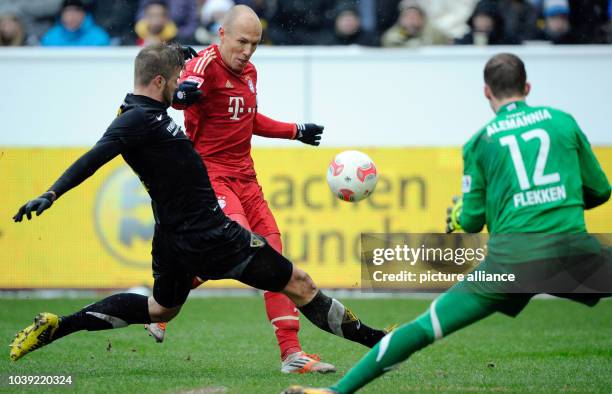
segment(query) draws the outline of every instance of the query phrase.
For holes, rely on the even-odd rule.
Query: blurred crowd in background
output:
[[[264,26],[263,45],[352,45],[394,47],[413,47],[433,45],[511,45],[538,43],[565,44],[595,44],[612,43],[612,0],[143,0],[0,0],[0,46],[81,46],[144,45],[158,41],[177,41],[183,44],[207,45],[218,41],[217,31],[226,12],[235,4],[245,4],[254,9],[260,17]]]

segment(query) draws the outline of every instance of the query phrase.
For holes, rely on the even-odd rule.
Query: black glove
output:
[[[191,105],[201,99],[202,93],[198,87],[198,82],[188,80],[181,83],[178,87],[174,94],[173,99],[173,104],[181,104],[187,106]]]
[[[198,54],[195,50],[195,49],[190,46],[181,46],[181,50],[185,61],[186,61],[198,56]]]
[[[319,146],[321,138],[321,134],[323,133],[324,126],[317,125],[312,123],[308,123],[306,124],[296,124],[297,132],[296,139],[306,144],[317,146]]]
[[[46,192],[38,198],[31,200],[25,204],[20,208],[18,212],[12,219],[16,222],[21,222],[25,214],[30,221],[32,215],[32,211],[35,211],[37,216],[40,216],[44,210],[48,209],[52,204],[55,198],[55,193],[51,192]]]

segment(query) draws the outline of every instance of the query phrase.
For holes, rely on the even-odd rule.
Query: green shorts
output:
[[[476,296],[482,305],[510,316],[515,316],[519,314],[533,296],[544,293],[573,300],[589,306],[594,306],[602,298],[612,296],[612,249],[602,249],[600,253],[556,258],[509,264],[499,263],[488,257],[461,281],[449,289],[447,293],[469,293]]]

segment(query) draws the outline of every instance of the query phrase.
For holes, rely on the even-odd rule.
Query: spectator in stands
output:
[[[55,23],[60,12],[63,0],[0,0],[0,15],[11,14],[19,17],[27,34],[27,41],[29,45],[34,45]]]
[[[328,30],[326,34],[322,37],[320,43],[326,45],[351,45],[374,46],[379,46],[380,44],[378,37],[375,33],[367,32],[362,29],[360,16],[355,6],[347,2],[338,5],[335,11],[336,16],[334,21],[334,25],[333,29]]]
[[[334,14],[335,2],[327,0],[283,0],[271,3],[270,12],[268,33],[269,37],[273,44],[278,45],[315,45],[321,42],[321,39],[325,29],[333,28],[334,22]]]
[[[110,44],[110,39],[108,35],[102,28],[95,24],[92,16],[86,12],[85,6],[81,0],[65,0],[62,6],[60,17],[60,21],[43,36],[41,43],[44,46],[105,46]]]
[[[145,46],[153,43],[174,41],[177,36],[178,29],[175,23],[170,19],[168,6],[165,1],[161,1],[150,0],[144,8],[143,18],[138,21],[135,26],[135,30],[138,37],[136,41],[137,45]]]
[[[441,32],[432,26],[429,22],[424,10],[416,0],[402,0],[399,5],[400,14],[398,20],[395,25],[385,32],[382,38],[382,45],[386,47],[414,47],[432,45],[441,45],[450,44],[451,40]]]
[[[541,10],[542,6],[543,0],[528,0],[531,5],[537,10]]]
[[[26,35],[24,27],[19,18],[15,15],[6,14],[4,15],[0,15],[0,46],[22,46],[26,44]]]
[[[448,37],[459,38],[467,34],[470,30],[468,25],[468,21],[474,10],[478,0],[422,0],[420,4],[432,25]]]
[[[91,4],[90,9],[95,21],[111,36],[111,45],[134,45],[136,38],[134,31],[135,19],[139,4],[139,0],[90,0]]]
[[[470,32],[461,38],[455,41],[456,44],[463,45],[475,45],[479,46],[494,45],[507,45],[516,43],[504,36],[503,20],[498,10],[496,1],[491,0],[481,0],[477,5],[468,23],[470,27]]]
[[[579,43],[576,36],[573,34],[570,23],[569,18],[570,9],[567,0],[544,0],[543,5],[544,27],[539,33],[538,38],[539,40],[549,41],[554,44],[575,44]]]
[[[350,0],[360,17],[362,30],[379,35],[391,27],[396,21],[399,16],[398,5],[401,0]]]
[[[238,0],[234,2],[237,5],[242,4],[240,5],[245,5],[253,9],[260,18],[265,18],[267,10],[268,4],[268,0]],[[205,1],[211,1],[207,0]]]
[[[604,0],[569,0],[569,18],[572,34],[577,43],[587,44],[606,43],[605,25],[608,20],[608,8],[612,1]]]
[[[198,21],[199,9],[195,0],[165,0],[164,2],[168,11],[168,17],[174,24],[178,30],[176,37],[178,41],[184,44],[193,43],[195,32],[198,26]],[[140,0],[140,4],[137,19],[138,21],[144,17],[145,9],[152,0]],[[160,1],[152,1],[155,3],[160,3]]]
[[[201,26],[196,30],[195,37],[197,42],[203,45],[208,45],[212,43],[219,43],[218,31],[222,24],[222,20],[226,14],[235,4],[232,0],[207,0],[204,4],[201,11]]]
[[[519,44],[525,41],[536,39],[538,32],[537,26],[538,14],[537,9],[527,0],[498,0],[498,10],[504,21],[504,35],[513,42]]]
[[[609,1],[608,16],[608,21],[606,25],[605,26],[605,30],[607,38],[606,42],[612,44],[612,0]]]

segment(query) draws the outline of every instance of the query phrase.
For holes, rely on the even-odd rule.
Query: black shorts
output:
[[[168,308],[183,305],[191,289],[194,275],[204,280],[235,279],[255,288],[272,291],[281,291],[289,281],[293,270],[292,263],[268,245],[264,238],[245,229],[235,222],[227,219],[221,225],[197,232],[177,233],[156,228],[153,239],[152,262],[154,280],[153,297],[161,305]]]

